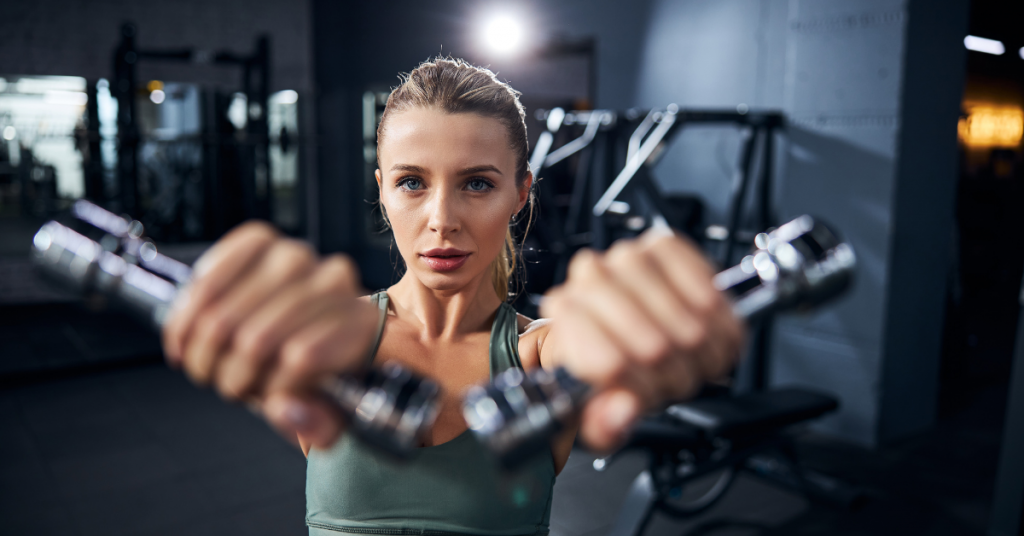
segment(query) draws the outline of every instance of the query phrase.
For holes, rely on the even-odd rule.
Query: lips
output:
[[[421,253],[420,256],[432,270],[440,272],[447,272],[456,270],[464,264],[471,253],[453,248],[437,248]]]

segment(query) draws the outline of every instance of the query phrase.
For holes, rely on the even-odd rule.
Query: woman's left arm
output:
[[[728,300],[712,284],[714,271],[699,249],[689,241],[664,231],[650,231],[634,240],[620,240],[604,253],[583,249],[571,260],[566,283],[547,292],[540,311],[547,320],[530,339],[536,340],[539,364],[545,368],[562,367],[597,390],[581,414],[580,433],[587,444],[597,450],[611,450],[625,440],[634,422],[644,413],[670,402],[690,397],[704,382],[719,378],[734,366],[745,334],[743,325],[733,314]]]

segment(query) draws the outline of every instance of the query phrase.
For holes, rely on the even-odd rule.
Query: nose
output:
[[[461,228],[461,223],[457,213],[456,200],[446,192],[440,191],[433,196],[429,212],[428,226],[431,231],[438,234],[443,238],[458,232]]]

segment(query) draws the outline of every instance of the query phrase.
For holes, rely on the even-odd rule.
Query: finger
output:
[[[599,387],[615,382],[621,377],[628,361],[615,339],[606,332],[587,315],[583,307],[568,294],[558,289],[548,293],[541,304],[541,315],[551,319],[551,333],[547,338],[547,344],[552,344],[557,364],[563,366],[581,380]]]
[[[569,280],[571,284],[567,290],[585,313],[605,331],[611,334],[618,342],[617,346],[625,350],[632,360],[641,363],[652,363],[664,357],[670,351],[670,340],[657,328],[658,322],[611,275],[601,257],[591,254],[575,259],[570,267]]]
[[[366,365],[370,343],[376,334],[376,315],[372,313],[372,305],[355,301],[338,314],[321,320],[306,327],[283,343],[277,365],[268,376],[266,392],[286,391],[291,392],[301,392],[315,389],[325,377],[360,369]]]
[[[614,388],[597,393],[585,406],[581,415],[580,426],[580,437],[588,447],[599,452],[610,452],[620,446],[625,440],[634,423],[639,419],[642,411],[642,403],[634,392],[626,389]]]
[[[707,378],[704,374],[702,363],[692,355],[678,352],[651,368],[635,371],[623,385],[637,391],[641,398],[647,402],[646,409],[657,409],[664,406],[668,402],[682,401],[693,395],[700,387]]]
[[[676,290],[656,264],[656,260],[646,251],[633,242],[614,246],[606,255],[606,264],[615,281],[624,288],[647,312],[649,317],[654,319],[661,331],[671,339],[673,346],[682,351],[693,351],[699,348],[706,338],[706,319],[699,318],[687,308],[687,303],[676,295]]]
[[[694,246],[684,239],[676,237],[646,236],[644,245],[656,268],[675,291],[676,298],[684,303],[691,315],[698,320],[697,326],[703,326],[703,331],[695,331],[688,345],[697,348],[691,353],[701,360],[705,378],[717,378],[735,364],[745,333],[745,326],[734,314],[731,306],[722,293],[713,287],[711,268]]]
[[[275,293],[292,281],[306,276],[314,265],[314,256],[308,247],[296,241],[286,240],[275,243],[268,249],[259,265],[245,274],[232,290],[213,303],[199,315],[192,335],[186,340],[182,361],[185,370],[195,383],[204,384],[210,381],[218,359],[226,349],[226,343],[234,337],[235,330],[241,322]]]
[[[641,244],[655,262],[656,266],[665,276],[680,298],[685,299],[694,311],[700,314],[705,311],[709,311],[725,302],[724,298],[713,284],[714,273],[710,265],[699,250],[684,238],[679,237],[645,233],[641,238]]]
[[[197,269],[193,272],[194,280],[188,288],[180,293],[162,331],[165,352],[169,360],[173,363],[179,362],[185,347],[185,338],[193,327],[196,314],[217,298],[262,255],[267,247],[276,237],[276,233],[270,226],[260,223],[251,223],[240,226],[228,234],[196,263]]]
[[[333,297],[315,296],[311,288],[283,292],[279,299],[265,305],[256,313],[258,317],[248,321],[239,327],[228,352],[216,368],[214,382],[221,395],[227,398],[240,398],[258,394],[264,376],[285,340],[318,317],[324,315],[332,307],[338,307]]]
[[[357,293],[358,271],[348,258],[336,256],[323,261],[308,281],[297,282],[289,289],[281,292],[269,301],[238,329],[231,345],[231,351],[219,368],[216,382],[223,395],[238,398],[262,391],[264,373],[285,340],[318,317],[327,314],[332,309],[343,308]]]
[[[284,437],[293,438],[298,434],[309,440],[314,447],[325,450],[334,443],[344,430],[344,420],[334,406],[318,396],[300,397],[285,393],[276,393],[268,396],[263,405],[264,416]]]

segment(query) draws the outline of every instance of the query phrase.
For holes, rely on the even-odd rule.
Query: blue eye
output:
[[[471,191],[478,191],[476,192],[485,191],[490,189],[494,187],[490,182],[484,179],[480,178],[472,178],[467,184],[467,188]]]
[[[405,178],[400,180],[397,185],[400,188],[409,191],[416,191],[421,189],[423,185],[421,179],[411,178]]]

